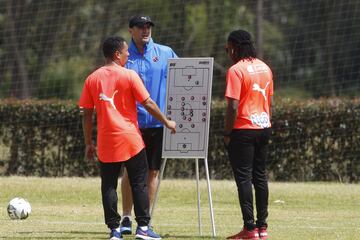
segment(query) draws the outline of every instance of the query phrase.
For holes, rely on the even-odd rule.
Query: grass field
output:
[[[100,183],[99,178],[46,178],[2,177],[0,181],[0,239],[107,239],[108,235],[106,227],[103,222],[103,215],[99,189]],[[327,239],[360,239],[360,184],[310,183],[270,183],[269,228],[270,239]],[[163,180],[158,204],[153,220],[154,228],[165,239],[211,239],[211,228],[207,195],[206,181],[201,181],[202,230],[203,236],[199,236],[197,212],[196,180]],[[217,239],[221,239],[240,230],[241,226],[241,217],[234,181],[211,181]],[[32,213],[27,220],[9,220],[6,209],[9,200],[17,195],[28,199],[32,206]],[[133,240],[134,236],[129,236],[124,238]]]

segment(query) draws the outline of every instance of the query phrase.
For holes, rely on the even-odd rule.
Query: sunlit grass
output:
[[[100,178],[48,178],[2,177],[0,181],[0,239],[108,239],[108,231],[104,223],[100,192]],[[272,239],[357,239],[360,234],[360,184],[314,183],[270,183],[269,218],[269,233]],[[198,226],[196,184],[195,180],[163,180],[159,199],[153,220],[154,229],[166,239],[200,239]],[[216,231],[219,240],[240,230],[242,222],[237,196],[235,183],[231,181],[211,181],[212,193],[215,217]],[[16,196],[27,198],[32,206],[32,213],[28,219],[20,221],[8,219],[6,208],[9,200]],[[202,238],[211,239],[211,227],[206,183],[203,179],[200,183],[201,191],[201,206]],[[134,235],[125,237],[125,239],[133,239]]]

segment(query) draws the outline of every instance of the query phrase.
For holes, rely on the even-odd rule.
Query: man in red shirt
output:
[[[93,125],[92,121],[93,109],[96,108],[97,124],[97,145],[101,174],[101,184],[102,200],[104,209],[105,221],[110,230],[110,240],[118,240],[122,239],[119,226],[121,218],[117,211],[117,205],[118,199],[116,190],[118,182],[118,178],[122,163],[124,163],[128,173],[133,196],[135,214],[138,225],[135,238],[144,239],[160,239],[159,235],[152,231],[148,225],[150,220],[147,182],[148,170],[145,148],[138,126],[137,117],[136,102],[142,103],[143,107],[175,134],[176,123],[167,119],[161,112],[150,96],[138,75],[134,71],[123,68],[129,55],[127,43],[122,37],[110,37],[103,42],[103,52],[106,59],[106,65],[98,69],[88,76],[85,82],[79,103],[79,107],[83,109],[83,128],[86,148],[85,153],[88,159],[92,159],[96,151],[92,141],[92,131]]]
[[[227,100],[227,107],[225,120],[224,139],[225,144],[228,150],[229,158],[233,171],[238,190],[239,200],[244,222],[243,229],[239,233],[227,238],[230,239],[263,239],[267,239],[267,224],[266,220],[268,215],[268,182],[266,174],[266,158],[271,126],[270,117],[271,119],[270,109],[273,92],[273,78],[271,69],[263,62],[256,58],[256,52],[251,40],[251,36],[248,32],[241,30],[230,32],[226,49],[229,56],[234,64],[227,72],[225,96]],[[253,211],[253,203],[252,184],[254,185],[256,201],[257,219],[255,223]]]

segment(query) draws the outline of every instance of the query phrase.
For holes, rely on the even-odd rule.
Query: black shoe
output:
[[[121,234],[125,235],[129,235],[132,234],[132,224],[131,220],[127,217],[124,217],[122,221],[121,220],[120,229]]]

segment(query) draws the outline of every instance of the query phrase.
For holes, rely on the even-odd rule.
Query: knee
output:
[[[234,175],[237,182],[242,183],[246,183],[250,181],[252,181],[252,169],[250,168],[237,168],[239,169],[234,169]]]
[[[244,175],[240,175],[236,176],[236,183],[239,185],[251,184],[253,180],[251,174],[248,174]]]
[[[159,173],[159,171],[158,170],[154,170],[150,169],[148,174],[148,178],[149,180],[154,179],[156,179],[158,177]]]
[[[148,187],[147,183],[145,182],[133,182],[135,183],[131,183],[131,188],[134,189],[138,190],[140,189],[144,189]]]
[[[255,175],[253,181],[254,187],[261,186],[263,186],[267,184],[268,180],[267,181],[267,177],[264,173],[264,175],[258,176],[255,177]]]

